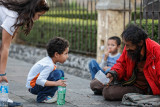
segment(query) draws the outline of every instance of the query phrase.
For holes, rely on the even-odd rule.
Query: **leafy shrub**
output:
[[[149,38],[153,39],[154,41],[158,42],[158,20],[154,20],[154,24],[153,29],[155,31],[152,31],[152,19],[148,19],[147,22],[147,26],[146,23],[146,19],[143,19],[141,23],[141,26],[144,30],[148,30],[146,31],[148,34]],[[138,20],[140,19],[136,20],[136,24],[140,26],[140,20]],[[154,34],[152,37],[152,32],[154,32]],[[130,22],[133,24],[134,22],[135,21]],[[148,29],[146,29],[146,28],[147,28]]]
[[[96,45],[97,39],[96,41],[97,35],[96,30],[97,32],[97,27],[95,27],[96,22],[92,20],[89,21],[91,22],[88,22],[84,20],[84,23],[82,19],[77,19],[59,18],[55,18],[44,16],[45,17],[41,17],[40,20],[35,23],[33,28],[29,35],[27,37],[22,33],[19,34],[20,39],[24,41],[25,43],[33,45],[40,46],[44,47],[49,40],[50,39],[56,36],[58,36],[66,38],[70,43],[70,50],[85,52],[96,53]]]
[[[141,14],[140,10],[136,10],[136,14],[135,12],[132,12],[132,15],[131,20],[134,20],[134,16],[135,17],[137,18],[135,19],[140,19],[140,17],[143,18],[143,12],[141,16],[139,15]],[[135,16],[135,15],[136,15],[137,16]]]
[[[90,19],[88,20],[92,19],[91,20],[97,19],[97,13],[94,12],[96,11],[92,12],[92,13],[85,10],[64,10],[66,11],[62,10],[64,11],[58,10],[51,10],[45,14],[45,16],[54,17],[58,17],[71,18],[86,19]]]

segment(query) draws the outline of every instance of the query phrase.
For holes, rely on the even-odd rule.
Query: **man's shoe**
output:
[[[8,102],[8,107],[23,107],[23,104],[19,102]]]
[[[93,91],[95,95],[102,95],[102,91],[96,90]]]

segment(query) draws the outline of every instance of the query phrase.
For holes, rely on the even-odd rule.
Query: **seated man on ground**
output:
[[[130,93],[134,93],[160,95],[160,45],[154,41],[147,37],[148,36],[145,32],[145,31],[135,25],[130,25],[127,29],[123,31],[122,35],[122,39],[125,46],[121,55],[117,62],[106,75],[109,79],[110,77],[110,81],[106,86],[102,85],[99,81],[95,80],[94,79],[91,83],[91,87],[92,91],[97,90],[101,91],[103,95],[106,100],[121,100],[124,94]],[[117,80],[120,82],[118,85],[111,85],[110,83],[116,80]]]

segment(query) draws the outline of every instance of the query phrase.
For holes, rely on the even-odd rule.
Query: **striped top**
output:
[[[111,67],[116,63],[117,59],[120,59],[118,58],[122,55],[119,53],[117,53],[117,54],[113,56],[113,54],[112,56],[110,52],[108,58],[107,56],[107,61],[104,60],[104,56],[106,55],[103,55],[103,58],[100,64],[100,66],[102,69],[106,66]]]
[[[27,78],[26,87],[29,88],[33,88],[35,85],[36,84],[40,85],[44,87],[45,83],[46,82],[48,77],[50,73],[56,69],[56,65],[53,63],[52,59],[48,56],[44,58],[39,61],[35,64],[33,66],[30,70]]]

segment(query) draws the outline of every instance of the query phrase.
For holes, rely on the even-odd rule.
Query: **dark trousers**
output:
[[[57,86],[46,86],[42,87],[42,86],[36,84],[33,88],[29,89],[30,93],[37,95],[37,102],[43,102],[41,101],[45,100],[46,97],[49,96],[53,97],[58,88]],[[61,70],[54,70],[54,71],[50,73],[49,77],[46,79],[49,81],[56,81],[60,79],[62,78],[60,77],[64,77],[64,72]]]
[[[90,89],[91,87],[92,91],[97,91],[101,92],[103,96],[105,99],[106,100],[117,101],[115,100],[119,101],[117,100],[122,100],[123,95],[129,93],[137,93],[144,94],[144,92],[138,88],[134,86],[123,86],[116,84],[118,85],[112,85],[108,87],[105,86],[97,80],[95,79],[93,80],[92,80],[90,84]]]

